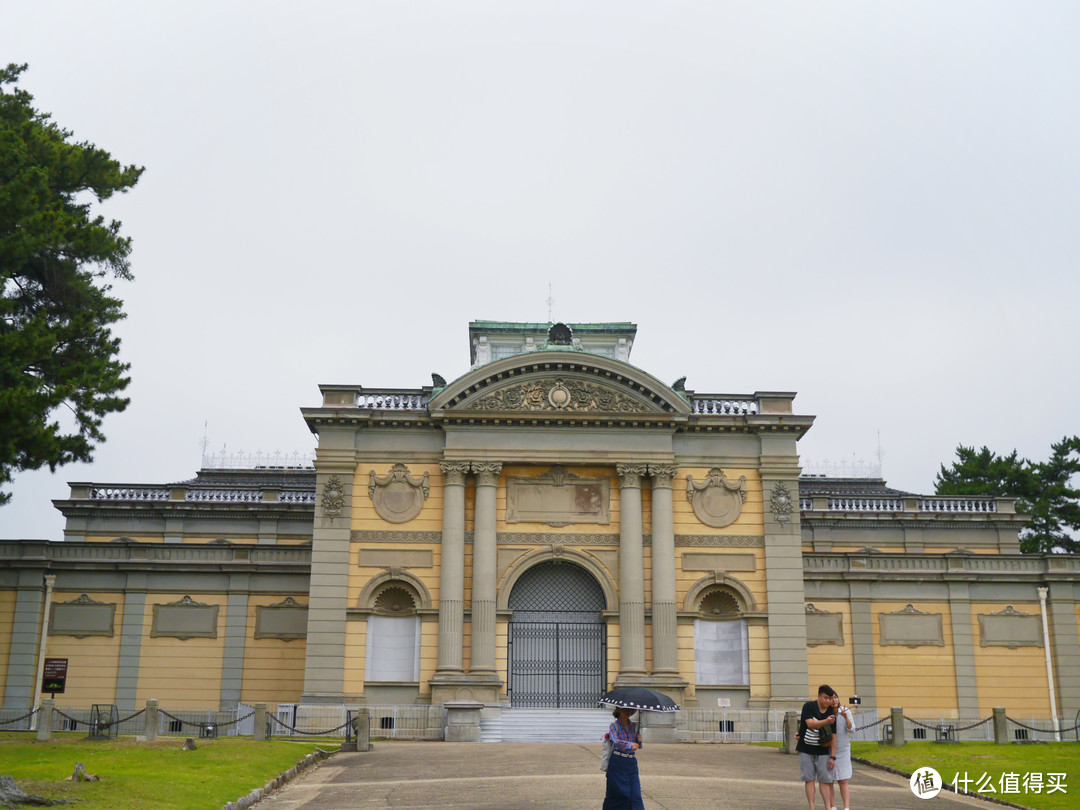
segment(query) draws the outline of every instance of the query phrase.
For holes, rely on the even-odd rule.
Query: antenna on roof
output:
[[[876,452],[878,464],[878,477],[884,478],[883,463],[885,452],[881,444],[880,429],[877,430],[877,450]]]
[[[208,439],[208,420],[204,420],[204,431],[201,443],[202,457],[202,463],[205,467],[207,457]]]
[[[555,300],[552,296],[552,285],[549,281],[549,295],[546,301],[548,308],[548,323],[553,325],[553,305],[555,302]]]

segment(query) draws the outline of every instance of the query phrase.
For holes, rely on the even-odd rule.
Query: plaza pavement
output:
[[[600,809],[605,791],[605,775],[599,771],[600,743],[493,743],[377,742],[370,753],[339,753],[257,804],[257,810],[338,810],[458,808],[473,810],[515,810],[520,807],[559,810]],[[638,759],[646,810],[710,810],[714,808],[739,808],[743,810],[770,810],[807,808],[796,757],[782,754],[776,748],[750,745],[689,744],[647,745]],[[975,807],[990,810],[993,804],[944,792],[926,801],[913,796],[904,778],[855,763],[851,787],[853,810],[958,810]],[[819,810],[824,806],[818,794],[815,807]]]

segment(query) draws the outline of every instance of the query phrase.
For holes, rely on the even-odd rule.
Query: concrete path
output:
[[[605,790],[605,777],[598,769],[600,744],[378,742],[372,752],[338,754],[258,804],[258,810],[366,810],[370,808],[397,808],[408,810],[450,807],[489,810],[601,808]],[[777,749],[751,745],[655,744],[647,747],[638,758],[646,810],[710,810],[715,807],[766,810],[807,808],[796,757],[779,753]],[[994,805],[944,792],[929,800],[916,799],[903,778],[856,764],[851,782],[851,797],[854,810],[958,810],[975,807],[989,810]],[[819,794],[815,808],[824,807]]]

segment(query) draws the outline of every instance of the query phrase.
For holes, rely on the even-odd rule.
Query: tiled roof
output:
[[[820,476],[802,476],[799,480],[800,496],[827,495],[866,497],[897,497],[910,496],[915,494],[888,487],[884,479],[858,478],[847,478]]]

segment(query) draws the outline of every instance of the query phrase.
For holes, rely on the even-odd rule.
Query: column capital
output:
[[[466,476],[470,470],[470,466],[468,462],[453,461],[442,461],[440,464],[440,469],[444,476],[446,485],[464,485]]]
[[[650,464],[648,467],[653,487],[671,488],[673,480],[678,472],[678,466],[673,464],[671,465],[658,465]]]
[[[501,462],[471,462],[471,471],[477,475],[477,484],[480,486],[492,486],[496,485],[499,475],[503,466]]]
[[[644,464],[617,464],[616,469],[620,479],[620,486],[623,488],[640,488],[641,484],[641,478],[648,473],[648,465]]]

